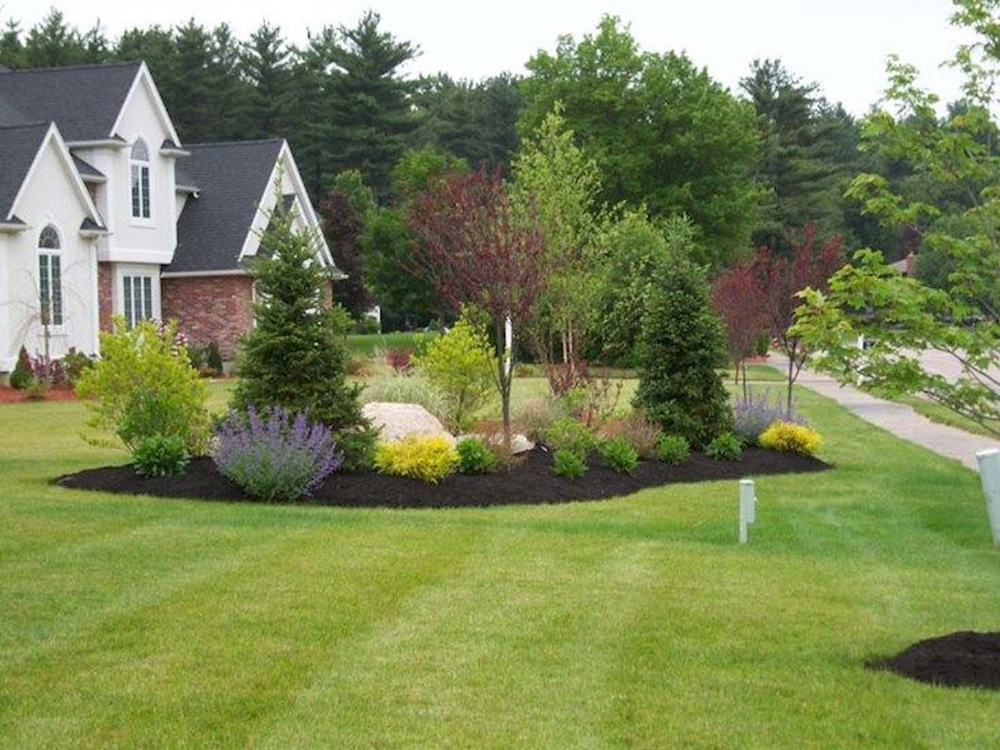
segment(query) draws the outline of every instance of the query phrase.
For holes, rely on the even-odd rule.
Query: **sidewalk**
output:
[[[859,417],[890,432],[900,438],[922,446],[940,455],[957,460],[973,470],[977,470],[975,455],[978,451],[993,447],[1000,448],[1000,441],[987,437],[972,434],[956,428],[933,422],[915,411],[909,406],[876,398],[849,386],[840,386],[832,377],[803,369],[795,383],[834,400]],[[772,353],[767,363],[783,372],[787,370],[787,359]]]

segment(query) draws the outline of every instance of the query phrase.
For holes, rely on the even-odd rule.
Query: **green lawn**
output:
[[[799,404],[828,440],[824,456],[839,467],[823,475],[760,478],[758,519],[749,547],[735,545],[736,483],[675,486],[604,502],[454,511],[379,511],[202,503],[66,491],[47,483],[57,474],[122,459],[122,455],[80,442],[81,405],[52,403],[0,406],[0,747],[336,747],[589,747],[1000,747],[1000,693],[931,687],[861,667],[865,659],[894,652],[919,638],[958,629],[996,629],[1000,623],[1000,552],[991,546],[977,477],[961,466],[894,439],[808,391],[799,392]]]
[[[369,357],[375,354],[378,350],[396,348],[415,348],[423,341],[428,341],[434,334],[415,332],[392,332],[383,334],[353,334],[347,336],[348,352],[355,356],[365,356]]]

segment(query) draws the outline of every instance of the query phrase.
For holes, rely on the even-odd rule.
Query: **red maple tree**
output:
[[[500,171],[483,169],[475,172],[455,174],[433,182],[409,203],[406,223],[422,241],[413,243],[414,272],[431,280],[443,300],[456,312],[469,303],[488,315],[498,356],[496,383],[501,397],[505,441],[510,442],[510,396],[513,366],[506,361],[505,326],[509,318],[515,331],[531,317],[535,302],[545,283],[540,266],[544,245],[536,218],[512,205]]]
[[[718,276],[713,284],[712,295],[712,306],[723,321],[725,326],[728,352],[735,369],[737,384],[742,370],[744,398],[747,394],[746,359],[754,354],[760,337],[767,327],[764,297],[753,264],[749,262],[741,262]]]
[[[826,290],[830,276],[844,264],[842,237],[834,235],[819,244],[815,223],[804,226],[801,241],[793,241],[791,256],[778,255],[765,247],[759,249],[753,265],[762,297],[765,322],[774,341],[788,359],[787,380],[787,398],[789,409],[792,404],[792,387],[805,362],[808,353],[802,342],[790,333],[796,308],[802,303],[797,293],[808,287],[822,291]]]

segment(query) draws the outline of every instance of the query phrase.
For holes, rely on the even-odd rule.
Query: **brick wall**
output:
[[[109,331],[112,327],[113,303],[113,272],[111,263],[105,262],[98,262],[98,303],[99,325],[101,330]]]
[[[206,344],[213,341],[218,344],[225,360],[230,361],[234,359],[237,341],[253,327],[252,304],[252,279],[248,276],[215,276],[208,277],[161,278],[161,293],[162,315],[164,320],[177,319],[181,330],[193,344]]]

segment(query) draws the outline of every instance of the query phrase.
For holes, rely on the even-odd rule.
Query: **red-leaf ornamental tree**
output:
[[[791,255],[787,257],[774,253],[766,247],[759,249],[753,265],[762,295],[765,321],[771,335],[788,360],[787,381],[787,404],[792,407],[792,387],[802,368],[809,352],[799,338],[788,333],[794,321],[795,310],[803,303],[797,294],[808,287],[822,291],[827,289],[828,281],[834,272],[844,264],[842,238],[836,235],[826,239],[819,247],[815,224],[809,224],[803,229],[801,242],[793,241]]]
[[[488,315],[498,356],[495,381],[501,398],[505,441],[510,443],[510,395],[513,368],[505,350],[505,325],[509,318],[515,331],[531,317],[536,299],[545,285],[539,267],[545,245],[535,216],[512,205],[500,171],[482,169],[477,172],[453,175],[432,183],[409,204],[406,222],[422,241],[413,244],[414,271],[432,280],[442,299],[457,312],[464,305],[472,305]]]
[[[744,398],[747,394],[746,368],[745,360],[754,354],[760,337],[767,327],[764,299],[753,264],[749,262],[741,262],[718,276],[713,284],[712,303],[714,309],[724,322],[727,342],[727,350],[735,369],[737,384],[742,370]]]

